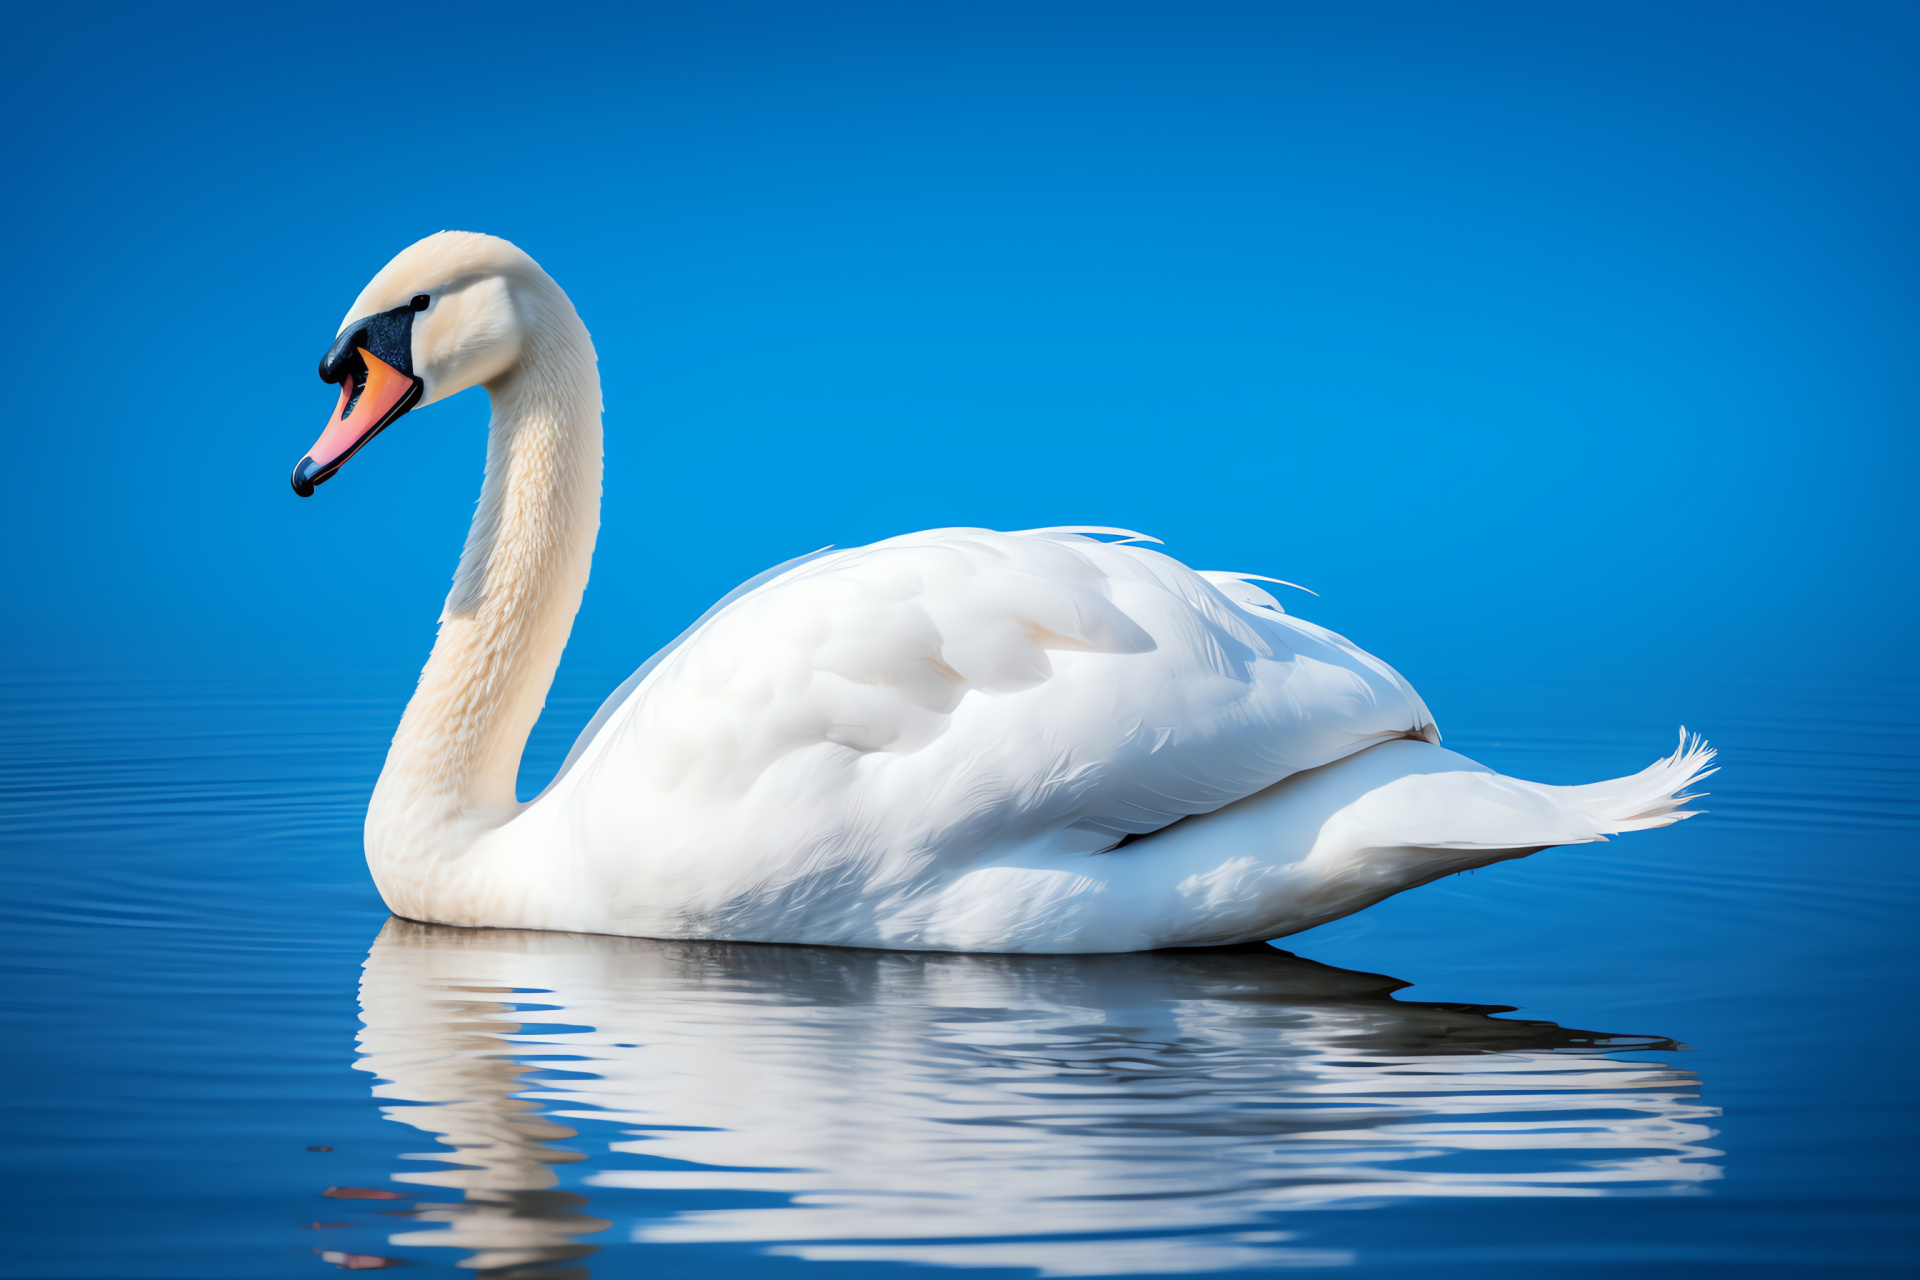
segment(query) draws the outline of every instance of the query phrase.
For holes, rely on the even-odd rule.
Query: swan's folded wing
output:
[[[548,799],[577,807],[596,847],[627,847],[713,887],[716,858],[735,865],[745,881],[786,878],[810,886],[910,878],[930,860],[967,862],[1037,840],[1083,854],[1233,801],[1292,773],[1424,727],[1430,719],[1414,692],[1388,667],[1314,625],[1226,597],[1214,584],[1161,553],[1051,530],[1025,535],[963,529],[934,531],[816,557],[732,601],[663,659],[613,712]]]

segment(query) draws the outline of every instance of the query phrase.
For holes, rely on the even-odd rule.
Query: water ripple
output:
[[[542,1212],[555,1164],[585,1158],[557,1143],[580,1135],[558,1123],[615,1126],[582,1189],[661,1193],[686,1205],[633,1224],[629,1238],[648,1244],[735,1244],[813,1260],[993,1266],[1017,1254],[1052,1274],[1111,1274],[1343,1262],[1343,1251],[1294,1249],[1287,1211],[1415,1197],[1681,1195],[1720,1175],[1697,1079],[1688,1071],[1607,1054],[1677,1048],[1659,1038],[1602,1035],[1496,1016],[1497,1008],[1396,1001],[1396,980],[1328,968],[1265,947],[1108,957],[942,956],[449,929],[392,921],[369,955],[362,983],[361,1069],[378,1076],[377,1095],[401,1102],[388,1116],[437,1138],[446,1172],[395,1171],[394,1183],[462,1191],[466,1199],[430,1212],[446,1229],[395,1234],[391,1244],[474,1249],[469,1266],[492,1267],[579,1256],[581,1200]],[[546,991],[554,1012],[537,1028],[485,992]],[[527,1074],[564,1052],[565,1081]]]

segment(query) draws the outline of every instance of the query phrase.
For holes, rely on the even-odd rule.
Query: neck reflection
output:
[[[585,1275],[552,1266],[596,1251],[579,1240],[612,1224],[584,1213],[585,1196],[560,1189],[556,1166],[588,1159],[579,1183],[621,1224],[611,1238],[665,1247],[725,1244],[814,1260],[1040,1267],[1048,1274],[1147,1272],[1346,1261],[1344,1250],[1287,1230],[1287,1210],[1434,1196],[1589,1196],[1685,1192],[1718,1175],[1692,1073],[1606,1054],[1678,1047],[1660,1038],[1603,1035],[1496,1016],[1500,1007],[1394,1001],[1397,980],[1321,966],[1266,947],[1108,956],[994,956],[885,952],[444,928],[391,920],[371,949],[362,984],[361,1068],[376,1075],[389,1118],[437,1136],[447,1169],[395,1172],[394,1181],[463,1192],[459,1203],[423,1203],[394,1245],[466,1248],[463,1266],[514,1277]],[[601,1136],[564,1146],[582,1123]]]

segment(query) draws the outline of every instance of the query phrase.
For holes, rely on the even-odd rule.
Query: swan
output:
[[[938,529],[789,560],[732,592],[607,698],[546,790],[526,804],[515,797],[517,765],[560,660],[587,581],[601,502],[602,407],[594,346],[566,293],[523,251],[501,238],[449,230],[405,248],[360,292],[319,369],[341,392],[331,420],[291,477],[304,497],[405,412],[480,385],[493,402],[482,491],[431,653],[397,730],[365,815],[365,853],[376,887],[395,916],[431,923],[653,937],[993,952],[1119,952],[1271,939],[1321,924],[1438,877],[1538,850],[1676,822],[1713,753],[1697,737],[1634,776],[1570,788],[1509,779],[1442,747],[1430,711],[1399,673],[1338,635],[1287,613],[1253,574],[1193,571],[1129,531],[1084,525],[1026,530]]]

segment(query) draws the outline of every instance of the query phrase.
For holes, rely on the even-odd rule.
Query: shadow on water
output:
[[[819,1261],[1038,1267],[1046,1274],[1107,1274],[1348,1263],[1350,1251],[1287,1230],[1287,1209],[1368,1205],[1406,1197],[1575,1196],[1684,1193],[1719,1175],[1694,1074],[1613,1054],[1679,1048],[1657,1037],[1605,1035],[1496,1016],[1504,1007],[1396,1001],[1395,979],[1326,967],[1267,947],[1068,957],[903,953],[441,928],[390,920],[364,965],[359,1068],[374,1075],[389,1118],[436,1137],[444,1168],[396,1170],[395,1183],[461,1194],[421,1199],[391,1244],[468,1249],[462,1266],[496,1277],[584,1277],[579,1261],[611,1240],[663,1246],[721,1244]]]

